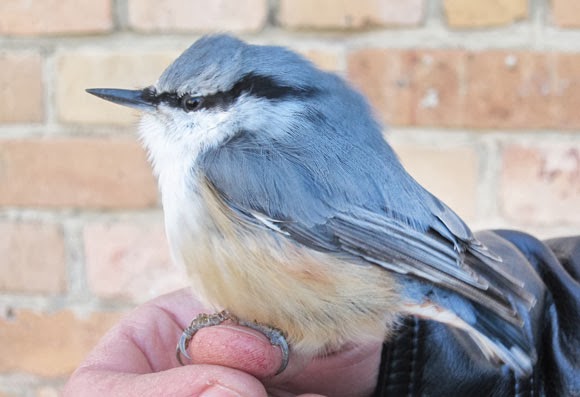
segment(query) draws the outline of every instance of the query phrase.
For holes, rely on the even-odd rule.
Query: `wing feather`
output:
[[[366,153],[364,168],[350,160],[343,147],[337,159],[309,164],[308,160],[320,158],[319,147],[302,147],[288,155],[271,146],[260,146],[258,142],[240,144],[234,140],[201,158],[200,169],[227,205],[248,220],[312,249],[353,258],[353,265],[363,262],[379,266],[429,290],[434,288],[444,291],[436,304],[451,310],[487,341],[498,344],[495,354],[510,363],[524,362],[518,357],[506,358],[506,352],[526,352],[530,361],[535,354],[527,339],[518,307],[519,302],[531,308],[533,300],[521,283],[502,269],[501,259],[485,248],[456,214],[417,184],[402,168],[396,160],[386,161],[384,157],[393,157],[383,142],[375,146],[384,152]],[[461,299],[445,298],[450,291]],[[465,304],[473,308],[471,314],[464,310]],[[326,157],[334,148],[323,148]]]

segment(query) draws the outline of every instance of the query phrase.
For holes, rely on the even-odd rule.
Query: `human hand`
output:
[[[241,326],[224,324],[200,330],[191,341],[188,352],[193,359],[192,365],[179,366],[175,354],[175,345],[183,330],[196,315],[204,310],[187,290],[181,290],[153,300],[139,307],[123,319],[106,334],[77,370],[72,375],[65,387],[64,396],[111,396],[240,397],[292,396],[311,397],[322,395],[338,397],[371,395],[377,380],[381,349],[381,345],[354,346],[324,358],[307,359],[291,355],[289,365],[282,374],[274,375],[280,366],[282,356],[279,348],[271,345],[265,336],[253,330]]]

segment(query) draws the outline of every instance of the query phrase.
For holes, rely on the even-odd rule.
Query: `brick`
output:
[[[406,53],[403,62],[403,79],[412,82],[410,86],[410,118],[409,123],[415,125],[432,125],[455,126],[462,125],[464,109],[464,98],[462,94],[462,65],[465,60],[466,54],[462,51],[450,51],[446,50],[436,51],[425,50]]]
[[[268,11],[268,0],[227,0],[215,1],[193,0],[186,1],[176,0],[128,0],[128,12],[129,26],[135,30],[149,32],[156,31],[173,32],[177,31],[194,32],[221,31],[226,30],[236,32],[255,32],[261,30],[267,21]]]
[[[0,206],[31,207],[133,208],[145,208],[157,205],[157,188],[144,152],[137,142],[129,139],[79,139],[52,139],[0,140]]]
[[[317,67],[328,71],[332,71],[336,72],[340,69],[341,55],[339,51],[323,49],[306,49],[308,50],[294,49],[300,53],[314,63]]]
[[[528,0],[444,0],[444,8],[448,24],[452,27],[457,28],[478,28],[511,24],[513,22],[527,17],[528,13]]]
[[[106,32],[112,30],[113,26],[112,13],[112,0],[44,0],[40,1],[20,0],[1,0],[0,5],[0,34],[9,35],[40,35],[94,33]]]
[[[5,221],[0,223],[0,268],[0,291],[16,293],[63,293],[66,288],[66,268],[62,230],[56,225],[33,222],[11,222]]]
[[[348,77],[355,87],[362,91],[369,100],[378,114],[386,122],[397,125],[409,125],[411,117],[411,82],[405,71],[403,62],[406,52],[402,50],[363,49],[349,54],[347,61],[348,65]]]
[[[83,233],[88,282],[90,290],[102,298],[111,299],[124,299],[136,302],[142,302],[164,293],[187,286],[187,279],[186,274],[171,262],[163,225],[161,221],[144,223],[138,222],[93,223],[86,226]]]
[[[553,54],[554,61],[554,73],[555,79],[550,89],[552,104],[551,110],[554,121],[553,126],[563,129],[576,129],[580,128],[580,112],[578,112],[580,105],[580,54],[563,54]]]
[[[9,315],[0,319],[0,343],[3,347],[3,353],[0,357],[0,372],[21,372],[46,377],[60,377],[69,375],[98,341],[103,334],[120,318],[120,313],[106,312],[93,313],[81,317],[69,310],[64,310],[49,314],[25,309],[10,310]]]
[[[295,29],[305,28],[322,29],[362,29],[372,27],[419,25],[423,19],[424,5],[423,0],[408,0],[404,1],[394,0],[344,0],[339,2],[332,0],[281,0],[279,5],[278,22],[284,27]]]
[[[466,80],[465,85],[466,105],[465,126],[477,128],[522,128],[529,127],[536,128],[549,127],[554,124],[554,116],[552,102],[552,84],[551,69],[549,59],[543,54],[524,52],[496,51],[487,51],[468,54],[466,65]]]
[[[429,191],[444,202],[466,221],[475,221],[477,214],[477,198],[479,159],[477,154],[473,148],[464,146],[448,148],[435,148],[405,144],[393,144],[395,149],[407,171],[423,186]]]
[[[462,70],[466,55],[464,51],[441,50],[419,50],[415,51],[397,50],[366,49],[349,54],[348,63],[348,75],[350,80],[365,93],[383,120],[393,125],[434,125],[461,126],[463,117],[464,98],[461,94],[463,81]]]
[[[560,27],[565,28],[575,28],[580,27],[580,3],[576,0],[551,0],[552,13],[552,17],[553,23]]]
[[[42,78],[42,58],[37,54],[18,52],[0,53],[0,104],[0,123],[37,122],[41,122],[44,118],[44,108]]]
[[[502,212],[508,219],[522,224],[551,225],[559,226],[564,225],[580,225],[580,213],[578,205],[580,201],[580,143],[547,143],[542,145],[530,146],[508,145],[503,149],[500,192]]]
[[[467,98],[466,109],[469,109],[469,118],[466,114],[466,126],[478,128],[555,128],[567,130],[580,128],[580,114],[575,110],[580,104],[580,54],[570,53],[552,53],[548,54],[517,51],[490,51],[470,54],[466,66],[466,85],[465,90]]]
[[[580,105],[580,54],[570,53],[546,53],[499,50],[468,52],[457,50],[397,50],[372,48],[349,52],[347,63],[349,79],[366,95],[384,121],[394,125],[439,126],[484,129],[496,128],[515,129],[528,129],[555,128],[565,130],[574,130],[580,128],[580,113],[575,111]]]
[[[66,123],[113,124],[134,124],[139,113],[126,107],[119,106],[95,97],[85,92],[85,88],[142,88],[153,84],[159,77],[163,71],[180,53],[171,51],[157,52],[142,52],[127,50],[120,52],[113,52],[94,50],[79,50],[81,51],[62,53],[57,60],[57,72],[55,100],[59,119]]]

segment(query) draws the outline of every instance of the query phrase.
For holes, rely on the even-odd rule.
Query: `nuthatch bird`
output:
[[[91,89],[87,92],[110,101],[143,111],[139,131],[159,181],[165,217],[166,231],[174,259],[186,267],[194,290],[208,306],[229,312],[197,319],[185,331],[178,349],[184,354],[189,340],[196,330],[231,317],[269,332],[271,339],[282,347],[287,360],[288,352],[275,330],[281,330],[291,348],[299,354],[313,356],[339,350],[345,343],[388,339],[401,317],[410,315],[447,324],[467,341],[464,347],[496,364],[506,364],[519,375],[530,374],[536,358],[519,311],[530,309],[535,303],[519,281],[502,269],[502,259],[479,242],[461,219],[443,203],[423,188],[405,171],[387,142],[365,99],[338,76],[319,70],[300,56],[282,47],[250,45],[228,35],[209,35],[195,42],[164,71],[157,83],[142,90]]]

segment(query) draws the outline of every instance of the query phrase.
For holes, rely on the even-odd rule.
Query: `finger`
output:
[[[268,338],[260,332],[242,326],[222,324],[218,326],[205,328],[198,331],[191,341],[188,350],[194,364],[213,364],[238,369],[261,379],[272,377],[278,372],[282,363],[282,353],[280,348],[272,345]],[[302,370],[306,365],[306,360],[291,354],[289,365],[283,373],[283,376],[292,376]]]
[[[207,311],[193,294],[190,288],[184,288],[161,296],[154,299],[142,306],[151,306],[156,307],[164,311],[172,314],[180,329],[183,329],[188,326],[192,319],[201,312]]]
[[[88,356],[83,365],[98,367],[104,370],[132,373],[158,372],[179,366],[175,357],[175,347],[188,318],[196,315],[201,310],[201,306],[192,296],[189,290],[183,289],[155,299],[137,308],[127,315],[106,334]]]
[[[309,362],[305,369],[293,377],[282,382],[276,376],[270,386],[301,392],[319,393],[323,395],[334,396],[349,396],[353,395],[364,396],[371,395],[377,382],[381,356],[382,344],[379,340],[363,344],[349,345],[334,353],[315,358]]]
[[[156,373],[141,375],[83,368],[77,371],[72,375],[63,392],[63,397],[82,396],[91,397],[95,396],[126,397],[148,397],[159,396],[194,397],[266,397],[267,393],[261,383],[255,378],[245,373],[234,369],[208,365],[190,365]]]

